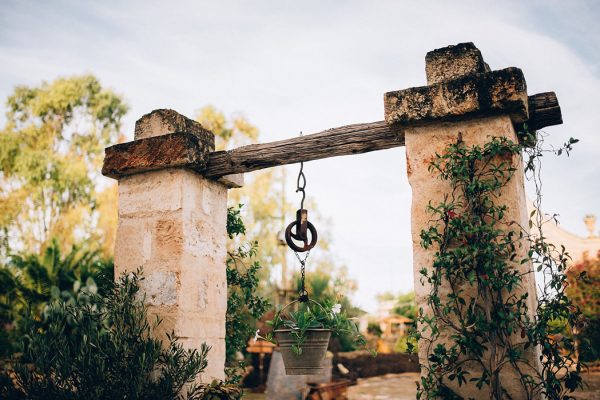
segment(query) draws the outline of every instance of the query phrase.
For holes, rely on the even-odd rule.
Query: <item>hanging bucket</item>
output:
[[[323,365],[327,350],[331,333],[330,329],[311,329],[307,330],[305,339],[301,347],[302,353],[298,355],[294,353],[292,347],[296,342],[292,334],[290,329],[280,329],[274,331],[276,340],[278,344],[283,360],[286,372],[286,375],[314,375],[323,374],[325,370]]]

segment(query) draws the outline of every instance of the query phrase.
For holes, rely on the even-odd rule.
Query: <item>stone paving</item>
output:
[[[349,400],[412,400],[416,399],[416,386],[415,382],[419,379],[419,373],[403,373],[401,374],[391,374],[358,380],[358,384],[349,388],[348,394]]]
[[[400,374],[391,374],[359,380],[357,385],[349,388],[349,400],[414,400],[416,397],[416,387],[415,383],[419,378],[419,373],[404,373]],[[573,397],[579,400],[600,400],[600,372],[583,373],[584,385],[584,390],[573,395]]]
[[[419,373],[404,373],[400,374],[389,374],[371,378],[359,379],[358,384],[349,388],[348,395],[348,400],[414,400],[416,397],[416,387],[415,383],[419,377]],[[589,373],[584,373],[583,377],[585,384],[584,390],[576,393],[573,397],[579,400],[600,400],[600,372],[593,372]],[[250,400],[264,400],[268,398],[263,394],[249,394],[243,398]]]

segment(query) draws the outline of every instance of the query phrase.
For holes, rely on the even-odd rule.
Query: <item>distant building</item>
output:
[[[589,233],[587,237],[581,237],[565,230],[556,224],[551,222],[544,224],[544,234],[548,241],[558,246],[563,245],[572,258],[572,263],[576,263],[588,257],[596,257],[600,249],[600,238],[596,226],[596,215],[586,215],[583,220]]]

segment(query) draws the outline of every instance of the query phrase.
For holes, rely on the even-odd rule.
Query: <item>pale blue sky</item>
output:
[[[493,70],[516,65],[524,70],[530,93],[555,90],[562,106],[564,125],[547,129],[549,141],[558,145],[573,135],[581,140],[570,159],[547,159],[543,170],[546,211],[559,213],[564,226],[579,234],[586,234],[581,220],[586,213],[600,214],[600,113],[597,109],[600,99],[600,3],[591,1],[452,1],[393,2],[389,1],[186,1],[1,1],[0,10],[0,98],[5,99],[16,84],[34,84],[61,76],[89,72],[124,96],[132,108],[125,122],[125,132],[131,139],[134,120],[155,108],[172,108],[189,116],[208,103],[228,113],[240,112],[261,129],[261,141],[275,140],[352,123],[383,119],[383,92],[425,84],[424,55],[431,49],[466,41],[474,41]],[[409,221],[410,191],[406,176],[403,148],[368,154],[313,162],[306,165],[309,197],[315,198],[334,238],[333,251],[359,285],[358,302],[367,309],[374,309],[376,292],[411,290],[413,278]],[[296,174],[296,166],[289,168],[289,176]],[[294,196],[290,178],[289,197]]]

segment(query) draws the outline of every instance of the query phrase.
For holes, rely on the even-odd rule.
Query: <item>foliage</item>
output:
[[[578,349],[579,359],[582,361],[596,361],[600,359],[600,317],[597,315],[596,317],[588,319],[578,331],[576,338],[578,342]]]
[[[381,328],[379,323],[373,322],[369,322],[367,328],[367,333],[371,335],[377,336],[379,338],[382,336],[383,332]]]
[[[310,271],[306,271],[305,276],[305,285],[312,299],[320,303],[327,301],[331,303],[338,303],[354,317],[361,313],[361,310],[352,305],[350,299],[350,295],[355,291],[357,286],[356,282],[348,277],[347,269],[344,267],[336,267],[333,263],[321,260]],[[301,288],[301,276],[299,272],[295,274],[296,290],[298,293]]]
[[[105,145],[116,141],[122,118],[127,111],[127,107],[119,96],[101,86],[93,75],[83,75],[57,79],[50,83],[44,82],[37,87],[17,86],[7,102],[6,124],[0,133],[0,245],[0,257],[5,257],[14,250],[38,253],[56,236],[65,248],[79,240],[88,239],[93,228],[95,203],[95,179],[98,175]]]
[[[188,392],[188,400],[237,400],[242,398],[243,390],[238,386],[233,384],[229,384],[222,381],[214,380],[212,382],[207,384],[203,383],[199,384],[196,388]]]
[[[236,115],[229,119],[220,111],[213,106],[208,105],[200,109],[197,115],[196,120],[201,123],[203,127],[209,130],[215,134],[216,146],[216,150],[224,150],[231,147],[244,145],[257,140],[259,133],[257,128],[241,115]]]
[[[229,371],[230,379],[239,379],[236,369],[236,353],[244,351],[249,340],[253,336],[256,322],[262,316],[269,306],[269,302],[257,293],[257,288],[259,284],[258,273],[261,267],[258,261],[254,260],[257,249],[257,241],[241,245],[233,251],[229,251],[226,263],[227,269],[228,298],[226,320],[226,357],[228,364],[234,368]],[[237,208],[229,207],[227,217],[227,231],[230,239],[245,232],[245,227],[240,216],[241,204]]]
[[[197,375],[207,367],[206,356],[210,348],[203,344],[199,350],[185,350],[173,335],[168,335],[168,342],[163,350],[161,341],[152,337],[152,332],[159,326],[160,320],[150,325],[143,297],[139,293],[140,274],[122,275],[114,288],[104,297],[89,291],[81,290],[73,301],[54,299],[44,311],[42,320],[29,319],[23,357],[15,362],[14,372],[16,387],[3,387],[4,394],[17,398],[40,399],[104,399],[127,398],[135,399],[182,398],[180,394],[185,384],[190,384],[189,394],[198,390],[192,382]]]
[[[584,361],[591,361],[600,359],[600,253],[594,258],[585,258],[580,262],[570,266],[567,272],[567,281],[568,285],[566,291],[569,297],[573,302],[581,311],[586,318],[585,323],[575,331],[578,344],[578,351],[580,359]]]
[[[75,246],[66,256],[62,254],[58,244],[55,240],[42,256],[33,254],[13,256],[8,264],[0,269],[3,326],[7,328],[0,331],[6,336],[3,350],[18,350],[21,337],[35,326],[46,325],[58,318],[66,316],[67,320],[79,311],[81,318],[64,327],[58,326],[53,333],[71,329],[80,329],[79,323],[92,321],[96,324],[88,326],[80,334],[94,337],[92,330],[105,330],[104,322],[98,314],[88,315],[78,308],[89,306],[95,308],[100,304],[106,308],[104,296],[112,294],[113,264],[101,259],[98,251],[84,251]],[[258,283],[257,272],[261,266],[255,261],[250,263],[257,246],[256,242],[239,247],[234,251],[228,253],[227,266],[228,291],[227,330],[226,342],[228,365],[235,366],[235,354],[244,349],[249,339],[254,333],[254,325],[268,307],[268,302],[255,294]],[[239,399],[239,387],[219,382],[197,385],[194,390],[187,393],[189,399],[219,398],[228,399]],[[231,239],[245,231],[239,208],[228,208],[227,230]],[[52,349],[45,344],[50,340],[58,340],[53,335],[47,335],[39,339],[38,347],[50,351],[46,356],[50,357]],[[238,380],[237,368],[232,368],[229,376],[232,381]],[[135,282],[127,282],[131,289],[137,291],[138,278],[134,276]],[[123,353],[130,344],[121,339]],[[64,355],[65,359],[74,356],[75,351]],[[44,322],[39,324],[33,324],[42,317]],[[130,318],[130,322],[141,323],[141,319],[135,320]],[[142,305],[136,304],[138,311],[143,310]],[[126,298],[112,303],[130,301]],[[75,336],[74,341],[84,339]],[[149,326],[148,335],[154,326]],[[171,341],[175,345],[175,337]]]
[[[418,314],[417,304],[416,304],[414,291],[398,295],[396,299],[397,303],[396,307],[394,309],[394,313],[412,319],[413,321],[417,318]]]
[[[305,283],[307,291],[310,293],[310,298],[320,304],[339,304],[349,318],[355,318],[364,313],[363,311],[353,305],[350,298],[350,294],[356,289],[356,283],[347,276],[347,271],[345,267],[337,268],[325,258],[320,258],[313,269],[305,273]],[[352,333],[347,334],[342,332],[340,334],[333,337],[330,349],[344,351],[352,351],[357,349],[357,344]],[[295,274],[296,288],[296,292],[299,293],[301,289],[301,283],[300,274]]]
[[[12,255],[6,265],[0,266],[0,332],[1,356],[6,356],[19,349],[20,338],[23,334],[23,318],[29,313],[35,318],[39,319],[43,311],[52,300],[74,301],[81,291],[103,294],[108,292],[112,288],[113,276],[113,268],[112,261],[103,259],[97,251],[84,250],[75,245],[67,254],[63,254],[57,241],[53,240],[41,255],[36,254]]]
[[[349,317],[339,304],[334,304],[328,301],[321,303],[311,300],[308,302],[299,302],[298,310],[288,312],[281,308],[276,312],[274,318],[268,323],[274,331],[281,329],[291,330],[291,334],[296,343],[292,346],[293,351],[299,356],[302,352],[302,346],[306,338],[306,331],[313,329],[327,329],[331,330],[333,336],[349,336],[358,346],[366,346],[366,339],[359,333],[357,325],[354,319]],[[267,335],[267,339],[273,342],[273,332],[271,332]]]
[[[104,258],[112,258],[115,246],[118,220],[118,184],[113,181],[103,189],[96,192],[92,204],[94,208],[94,213],[97,213],[97,220],[90,234],[90,239],[87,243],[95,243],[90,247],[98,248]]]
[[[567,271],[567,279],[568,285],[566,291],[571,299],[580,309],[585,316],[590,318],[597,317],[600,313],[600,252],[596,258],[585,258],[580,262],[569,267]]]
[[[532,149],[525,149],[505,138],[494,138],[482,146],[467,146],[461,139],[447,147],[444,154],[436,154],[429,171],[439,174],[440,179],[450,183],[452,191],[439,204],[429,204],[428,210],[432,217],[431,226],[421,231],[421,246],[426,249],[435,249],[433,264],[420,270],[421,283],[431,288],[426,300],[428,312],[421,308],[419,314],[420,331],[416,336],[429,355],[418,392],[418,398],[458,398],[449,386],[471,384],[481,390],[483,396],[495,399],[508,398],[517,388],[502,380],[503,372],[510,370],[517,375],[524,397],[531,398],[541,395],[551,399],[570,398],[567,394],[581,385],[580,366],[573,358],[573,341],[566,337],[551,340],[550,322],[562,318],[572,327],[580,323],[579,315],[564,291],[566,280],[565,272],[569,258],[565,250],[547,243],[541,231],[542,221],[538,220],[539,231],[535,234],[507,219],[508,207],[501,203],[500,191],[513,178],[523,149],[529,156],[526,165],[527,173],[534,177],[537,190],[537,209],[532,215],[539,214],[539,159],[542,153],[540,136]],[[545,276],[535,316],[531,318],[530,300],[526,289],[522,288],[523,277],[532,273],[531,264]],[[542,353],[540,373],[534,360],[528,358],[524,350],[530,347],[539,347]],[[558,152],[569,151],[576,140],[572,139]],[[521,248],[522,242],[529,243],[529,248]]]
[[[416,351],[418,348],[418,343],[414,336],[406,336],[406,335],[398,338],[394,346],[394,352],[403,353],[408,353],[412,351]]]

